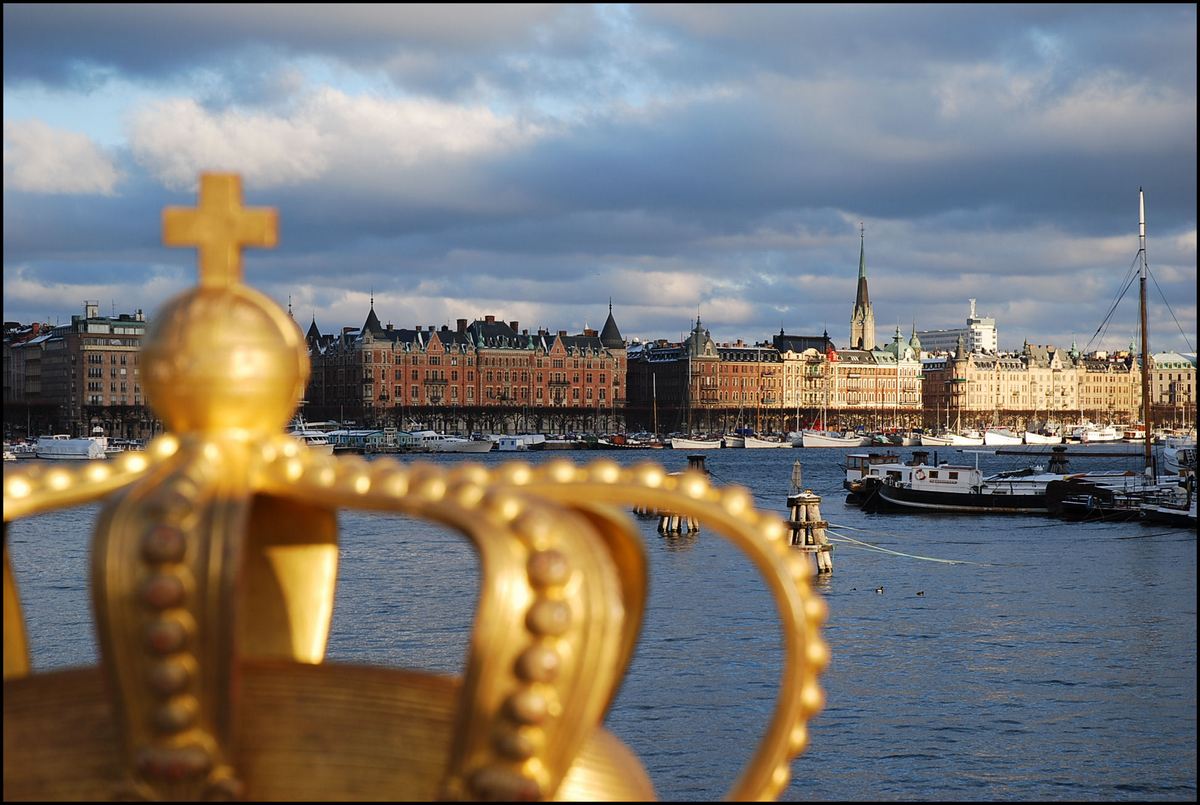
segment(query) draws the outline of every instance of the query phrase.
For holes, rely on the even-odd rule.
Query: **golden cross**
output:
[[[198,247],[199,285],[226,287],[240,283],[242,278],[241,251],[243,246],[275,247],[278,235],[278,214],[274,208],[243,208],[240,176],[236,174],[203,173],[201,177],[198,206],[194,208],[168,207],[163,211],[163,239],[166,246],[194,246]]]

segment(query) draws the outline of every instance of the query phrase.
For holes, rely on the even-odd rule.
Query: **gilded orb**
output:
[[[243,432],[247,435],[278,432],[287,423],[301,400],[311,369],[300,328],[268,297],[241,284],[222,287],[202,286],[175,297],[166,304],[149,327],[142,352],[145,391],[148,401],[170,431],[181,433],[204,431]]]

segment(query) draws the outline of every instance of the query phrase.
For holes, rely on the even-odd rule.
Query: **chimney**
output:
[[[467,328],[467,319],[457,319],[457,331],[460,333],[465,333]]]
[[[415,331],[417,332],[421,332],[422,330],[422,325],[417,324],[419,325],[415,325]]]
[[[525,329],[521,331],[521,333],[523,336],[527,336],[529,333],[528,329]]]
[[[558,330],[558,335],[562,337],[566,337],[568,331],[564,330]]]
[[[436,331],[436,329],[435,325],[430,324],[432,325],[427,325],[427,331],[431,332],[431,333]]]
[[[486,315],[485,318],[485,323],[489,323],[490,324],[495,322],[495,316],[493,315]]]
[[[137,309],[136,314],[136,320],[138,321],[142,321],[144,320],[143,316],[143,312],[142,309]]]
[[[514,332],[517,332],[519,327],[519,321],[512,321],[508,323],[510,327]]]
[[[591,328],[585,328],[583,334],[585,336],[596,336],[597,334],[595,330]]]

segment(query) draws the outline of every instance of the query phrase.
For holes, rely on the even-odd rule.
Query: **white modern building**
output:
[[[965,328],[916,331],[924,353],[954,352],[959,339],[961,336],[968,352],[998,352],[998,338],[995,318],[977,316],[975,299],[969,299],[970,309]]]

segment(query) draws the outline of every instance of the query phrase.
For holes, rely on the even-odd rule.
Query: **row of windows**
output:
[[[479,364],[497,367],[514,367],[529,366],[529,361],[525,358],[517,358],[480,356]],[[597,364],[608,362],[602,359],[592,360],[572,359],[570,368],[579,369],[603,368]],[[387,362],[387,352],[366,351],[364,355],[366,364],[373,364]],[[409,363],[413,365],[421,365],[423,356],[398,354],[393,359],[395,364]],[[432,366],[441,365],[442,356],[428,355],[423,357]],[[552,359],[552,368],[567,368],[565,359]],[[451,366],[459,366],[459,357],[455,355],[446,356]],[[470,356],[463,356],[464,365],[474,365],[474,358]],[[544,368],[545,359],[539,357],[535,360],[537,368]],[[615,366],[620,369],[620,362],[616,359]]]

